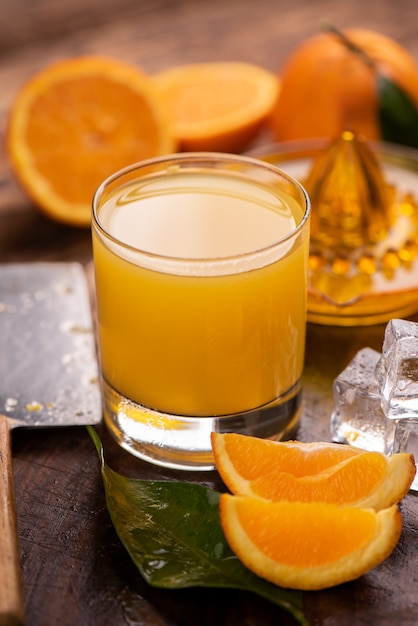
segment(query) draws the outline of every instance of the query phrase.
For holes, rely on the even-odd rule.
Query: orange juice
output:
[[[206,470],[215,467],[209,435],[215,430],[279,438],[293,437],[300,417],[301,381],[304,356],[309,234],[309,202],[301,185],[275,167],[252,158],[235,155],[183,153],[144,161],[118,172],[103,182],[94,196],[92,233],[96,284],[97,324],[105,423],[118,443],[138,457],[169,468]]]
[[[144,180],[126,180],[123,186],[110,191],[102,200],[98,210],[99,227],[93,226],[93,242],[101,367],[105,383],[130,402],[165,414],[198,418],[240,414],[262,407],[291,392],[300,382],[303,367],[306,312],[308,232],[299,228],[305,217],[305,207],[280,187],[272,191],[233,172],[184,172],[174,171]]]

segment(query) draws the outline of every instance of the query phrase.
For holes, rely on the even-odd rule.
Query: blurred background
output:
[[[341,30],[353,26],[376,31],[397,40],[418,60],[418,3],[413,0],[303,0],[143,0],[10,0],[0,0],[0,186],[2,190],[0,209],[15,211],[23,202],[10,177],[4,151],[4,139],[8,110],[18,90],[31,76],[51,63],[60,59],[87,54],[105,55],[133,63],[149,74],[183,64],[208,61],[243,61],[253,63],[278,73],[289,54],[302,42],[320,31],[327,22]],[[270,142],[260,139],[263,145]]]
[[[258,63],[272,70],[278,70],[285,56],[299,43],[319,30],[324,22],[330,22],[339,28],[358,26],[378,31],[399,40],[412,54],[418,57],[418,4],[407,0],[314,0],[227,0],[99,0],[12,0],[0,0],[0,104],[2,111],[22,79],[50,61],[67,56],[90,53],[107,54],[137,63],[147,72],[157,71],[179,63],[218,60],[239,60]]]

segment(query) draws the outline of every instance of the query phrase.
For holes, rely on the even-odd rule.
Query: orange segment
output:
[[[243,150],[256,135],[271,113],[279,92],[279,81],[275,74],[257,65],[237,62],[214,62],[212,63],[200,63],[176,67],[155,75],[154,80],[164,100],[169,108],[173,131],[183,151],[213,151],[236,152]]]
[[[35,75],[19,92],[11,108],[7,131],[7,149],[11,164],[18,179],[32,200],[52,218],[75,226],[90,226],[92,196],[100,183],[115,171],[136,161],[174,151],[177,145],[170,132],[165,110],[151,79],[135,67],[119,61],[100,57],[81,57],[58,62]]]
[[[322,589],[355,579],[379,564],[391,554],[399,539],[402,527],[401,515],[396,505],[378,512],[371,509],[347,508],[321,503],[305,503],[269,502],[261,499],[223,494],[220,501],[221,522],[228,543],[237,556],[247,567],[258,575],[282,587],[306,590]]]
[[[416,470],[414,459],[410,454],[394,454],[390,458],[378,452],[367,452],[344,445],[318,442],[308,444],[300,442],[276,442],[243,435],[212,433],[212,445],[216,466],[226,486],[235,494],[255,496],[273,501],[282,500],[308,502],[323,502],[353,506],[372,507],[379,510],[400,501],[407,493],[414,478]]]

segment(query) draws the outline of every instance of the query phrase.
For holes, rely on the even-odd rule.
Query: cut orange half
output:
[[[11,165],[18,179],[29,196],[47,215],[59,221],[76,226],[89,226],[91,221],[91,200],[98,185],[112,173],[137,161],[175,151],[177,144],[171,133],[164,106],[151,79],[134,66],[108,58],[96,57],[81,57],[64,60],[46,68],[37,74],[22,87],[11,107],[7,130],[7,150]]]
[[[217,468],[224,482],[231,492],[240,495],[255,496],[273,501],[321,502],[360,507],[372,507],[378,510],[399,502],[407,493],[414,478],[416,469],[412,455],[404,453],[388,457],[378,452],[367,452],[340,444],[289,442],[277,442],[239,435],[212,433],[212,445]]]
[[[391,554],[400,537],[402,526],[402,519],[397,505],[378,512],[371,509],[352,508],[320,503],[306,503],[270,502],[257,498],[222,494],[220,502],[221,523],[228,543],[242,563],[258,575],[281,587],[305,590],[314,590],[333,586],[357,578],[379,564]]]
[[[257,134],[270,116],[277,99],[279,91],[279,79],[275,74],[257,65],[239,62],[213,62],[191,64],[173,68],[155,75],[154,79],[160,93],[169,109],[173,132],[183,151],[206,151],[241,152]]]

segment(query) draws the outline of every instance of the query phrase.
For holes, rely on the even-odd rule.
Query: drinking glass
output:
[[[143,161],[119,171],[103,182],[94,195],[92,231],[98,328],[98,339],[105,422],[120,445],[139,457],[166,467],[209,470],[214,468],[210,439],[211,431],[238,433],[281,440],[293,436],[299,422],[305,340],[310,203],[302,185],[275,166],[250,157],[212,153],[182,153]]]

